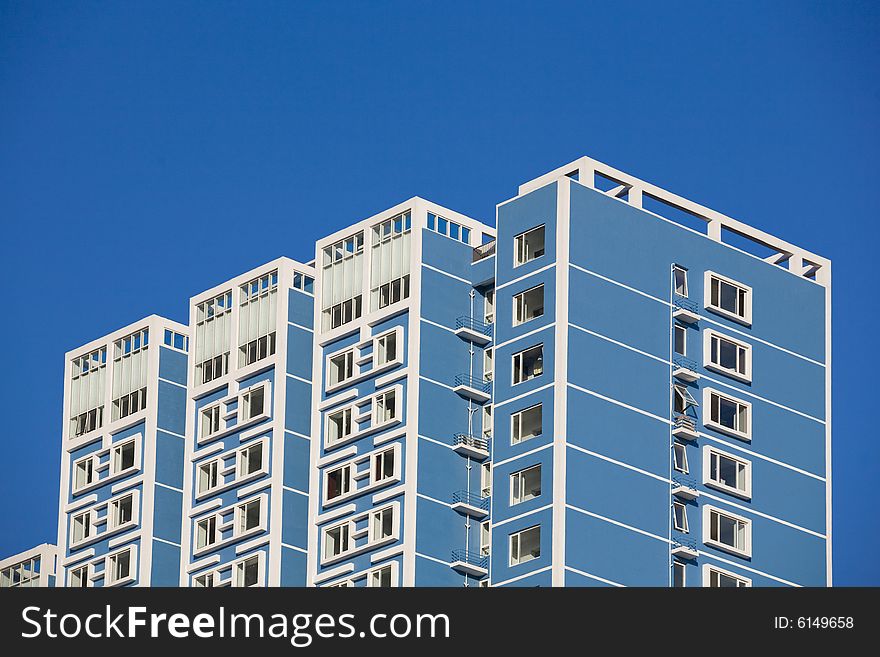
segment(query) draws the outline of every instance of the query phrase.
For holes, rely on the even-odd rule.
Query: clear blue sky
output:
[[[185,321],[187,297],[279,255],[308,259],[315,239],[416,194],[480,219],[494,221],[494,204],[514,195],[517,185],[584,153],[834,259],[834,423],[835,575],[838,584],[880,584],[880,525],[877,521],[880,432],[868,417],[878,406],[871,383],[880,363],[867,338],[877,335],[878,311],[871,301],[877,284],[878,154],[880,150],[880,4],[866,2],[583,2],[572,3],[342,2],[0,2],[0,264],[5,292],[0,334],[8,365],[0,387],[3,403],[0,556],[55,538],[63,352],[153,312]]]

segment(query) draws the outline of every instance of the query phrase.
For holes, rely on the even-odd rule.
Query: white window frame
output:
[[[130,437],[112,444],[110,448],[109,473],[109,478],[120,477],[136,471],[140,469],[140,441],[135,437]],[[125,468],[119,468],[116,466],[117,460],[117,453],[121,454],[121,449],[129,444],[133,444],[133,449],[132,466]]]
[[[268,458],[265,441],[252,441],[236,450],[236,465],[235,481],[244,481],[265,472]],[[243,467],[249,465],[249,452],[257,448],[260,450],[260,464],[254,471],[245,473],[241,471]]]
[[[264,493],[237,502],[233,505],[203,516],[192,519],[193,555],[197,556],[223,547],[230,544],[266,531],[268,526],[268,495]],[[215,524],[216,540],[200,548],[196,547],[197,525],[211,517],[215,517]],[[241,531],[241,518],[242,508],[254,502],[258,502],[260,506],[260,514],[258,525],[245,531]],[[223,539],[223,533],[231,529],[231,533]]]
[[[682,533],[689,533],[689,525],[687,515],[687,505],[680,501],[674,500],[672,503],[672,513],[673,529]],[[678,522],[678,517],[676,514],[676,510],[681,510],[681,523]]]
[[[92,452],[73,461],[71,465],[71,493],[78,496],[88,490],[102,486],[113,481],[127,477],[141,469],[142,434],[137,433],[111,444],[107,447]],[[130,442],[134,442],[134,466],[121,471],[114,468],[114,455],[117,449]],[[85,485],[76,487],[76,472],[79,465],[90,460],[92,461],[92,481]],[[101,458],[107,456],[108,463],[101,464]],[[103,471],[105,476],[100,476]]]
[[[208,495],[222,488],[222,476],[221,472],[223,467],[222,462],[222,458],[218,458],[210,459],[196,465],[195,485],[197,498]],[[213,466],[215,482],[213,486],[209,486],[203,490],[200,489],[201,475],[203,469],[211,467]]]
[[[511,445],[516,445],[544,435],[543,429],[544,425],[543,420],[543,403],[539,402],[511,414],[510,418],[510,439]],[[522,417],[524,413],[531,411],[536,408],[541,408],[541,433],[524,438],[522,437]],[[516,437],[515,428],[517,425],[516,418],[519,418],[519,428],[520,436]]]
[[[261,421],[270,417],[270,410],[272,406],[271,388],[269,380],[263,380],[252,385],[238,392],[237,401],[237,421],[236,428]],[[247,416],[243,412],[246,405],[245,397],[248,398],[261,387],[263,388],[263,408],[261,412],[251,416],[249,406]]]
[[[355,353],[355,347],[352,346],[336,352],[327,355],[326,360],[327,381],[326,390],[331,390],[344,385],[356,378]],[[341,358],[346,361],[346,369],[350,369],[350,374],[343,378],[338,379],[334,381],[331,375],[337,367],[332,362]]]
[[[199,443],[207,442],[221,435],[226,428],[224,416],[223,402],[218,402],[207,404],[199,410],[199,427],[198,429]],[[206,422],[211,421],[205,416],[209,413],[214,414],[216,411],[217,417],[217,429],[206,433]]]
[[[520,385],[543,376],[544,370],[544,343],[542,342],[521,350],[511,355],[511,386]],[[516,379],[516,373],[518,368],[522,371],[522,362],[526,353],[536,349],[541,349],[541,370],[538,374],[534,374],[530,377],[526,378],[521,378],[518,382]],[[520,365],[516,365],[518,357]]]
[[[138,568],[137,554],[138,552],[135,544],[107,554],[104,558],[104,587],[117,587],[135,581]],[[127,576],[119,578],[112,577],[112,564],[117,557],[126,552],[130,552],[129,571]]]
[[[327,411],[324,415],[324,439],[325,449],[329,449],[353,440],[358,436],[357,407],[353,404]],[[342,414],[343,422],[343,430],[338,437],[331,439],[330,429],[333,425],[330,418]],[[351,428],[347,434],[344,429],[347,424]],[[349,421],[345,420],[345,414],[349,414]]]
[[[71,469],[71,483],[72,493],[75,495],[82,491],[84,491],[97,484],[101,479],[98,472],[99,460],[97,452],[93,452],[73,461]],[[88,462],[91,462],[91,476],[90,481],[80,486],[76,486],[78,467]]]
[[[679,561],[673,561],[672,567],[673,571],[672,576],[672,586],[676,587],[675,580],[676,582],[676,571],[681,572],[681,583],[680,587],[683,588],[687,586],[687,569],[685,564]]]
[[[724,576],[730,577],[737,580],[743,584],[741,588],[752,587],[752,580],[747,577],[719,567],[713,564],[703,564],[702,571],[702,587],[711,587],[711,576],[713,572],[717,573]]]
[[[487,557],[491,555],[491,525],[489,520],[480,523],[480,555],[483,557]]]
[[[544,291],[545,285],[543,283],[529,288],[512,296],[512,327],[518,327],[543,317],[544,313],[544,303],[545,295]],[[540,289],[542,302],[541,309],[541,313],[528,318],[523,318],[522,313],[525,301],[525,295]]]
[[[216,571],[208,571],[208,572],[197,574],[192,576],[191,585],[192,588],[214,588],[218,586],[218,579]],[[210,586],[197,586],[195,583],[203,578],[211,582]]]
[[[482,408],[481,426],[483,438],[487,440],[491,439],[493,431],[493,404],[485,404]]]
[[[684,298],[688,298],[688,279],[687,275],[688,269],[677,264],[672,267],[672,278],[673,292],[679,296]],[[683,276],[683,292],[679,292],[676,283],[676,272],[681,272]]]
[[[689,465],[687,455],[687,449],[685,445],[678,442],[673,442],[673,469],[684,474],[689,474]],[[675,455],[681,453],[681,459],[678,459]]]
[[[218,526],[222,521],[220,514],[210,514],[202,518],[196,519],[194,527],[193,538],[194,552],[198,553],[204,551],[209,550],[219,542],[221,533]],[[202,531],[203,525],[205,528],[205,542],[201,546],[199,543],[199,537]]]
[[[404,343],[403,338],[404,330],[402,326],[396,326],[388,330],[383,331],[363,342],[345,347],[329,353],[325,357],[325,392],[329,393],[334,392],[343,387],[351,386],[364,379],[392,369],[403,364],[404,356]],[[329,375],[331,369],[330,360],[352,350],[353,365],[352,376],[336,383],[331,383]],[[395,345],[395,358],[379,363],[380,342],[387,339],[390,335],[394,335]],[[362,366],[368,362],[372,362],[372,368],[364,370]],[[371,345],[371,353],[365,356],[364,350]]]
[[[370,588],[393,588],[397,586],[397,583],[395,563],[388,563],[374,568],[369,571],[366,577],[366,586]],[[384,587],[378,586],[375,582],[375,580],[386,568],[389,572],[389,577],[390,581],[388,587]]]
[[[91,539],[94,539],[96,534],[95,517],[96,515],[93,509],[71,514],[70,519],[70,527],[69,531],[70,539],[69,543],[71,548],[78,547],[81,545],[89,543]],[[78,539],[75,537],[77,524],[85,524],[85,528],[83,536]],[[81,519],[85,520],[82,522],[77,522]]]
[[[740,381],[751,383],[752,379],[752,345],[730,336],[711,329],[705,329],[703,332],[703,351],[704,367],[711,370],[721,373]],[[712,340],[715,338],[733,343],[745,351],[745,372],[741,373],[736,369],[729,369],[713,362],[712,361]],[[737,365],[739,362],[739,355],[737,355]]]
[[[108,500],[107,505],[105,534],[121,532],[138,524],[139,496],[139,491],[131,491],[117,496]],[[119,506],[125,498],[131,498],[131,516],[129,520],[122,522],[115,521],[115,517],[118,512]]]
[[[492,347],[486,347],[483,351],[483,379],[486,381],[492,381],[494,377],[494,353]]]
[[[511,567],[524,564],[541,557],[541,525],[537,524],[524,528],[508,535],[508,552],[509,558],[508,565]],[[521,540],[522,534],[538,529],[538,545],[539,555],[532,555],[529,553],[529,558],[523,559],[521,547]],[[513,546],[516,537],[518,544],[517,548],[518,556],[514,561],[514,553]]]
[[[250,588],[259,588],[265,586],[265,560],[264,553],[262,551],[238,559],[232,563],[230,582],[230,586],[234,588],[241,588],[245,587],[240,582],[240,574],[243,579],[244,568],[247,563],[255,558],[257,559],[258,577],[257,582],[247,587]]]
[[[486,498],[491,497],[492,483],[492,466],[490,461],[484,461],[480,467],[480,475],[481,487],[480,491],[481,497]]]
[[[84,570],[85,574],[84,579],[86,583],[85,587],[74,587],[76,588],[88,588],[94,586],[92,579],[94,572],[94,564],[90,563],[81,564],[68,567],[66,577],[67,587],[71,588],[75,586],[73,584],[73,576],[75,572]]]
[[[360,455],[346,461],[340,461],[326,467],[321,473],[322,481],[322,506],[329,507],[350,499],[376,490],[400,482],[402,476],[401,445],[398,441],[389,445],[384,445],[368,453]],[[329,485],[329,475],[338,470],[345,467],[349,468],[349,486],[347,491],[331,499],[328,497]],[[394,465],[392,475],[380,479],[376,477],[376,466],[378,459],[388,452],[392,452]]]
[[[373,361],[373,369],[371,373],[375,371],[381,371],[392,366],[402,364],[402,327],[395,327],[395,328],[381,333],[373,337],[372,341]],[[387,353],[387,344],[390,337],[394,342],[394,358],[388,358]],[[384,360],[380,361],[379,357],[380,353],[384,353]]]
[[[371,588],[377,588],[373,582],[376,574],[387,568],[391,568],[391,580],[390,587],[395,588],[399,586],[399,577],[400,563],[397,561],[390,561],[350,575],[343,579],[330,582],[319,586],[326,588],[355,588],[357,581],[364,580],[364,587]]]
[[[753,420],[752,404],[744,400],[713,388],[703,388],[703,424],[707,427],[722,433],[736,437],[747,441],[751,441],[751,436]],[[713,407],[712,403],[713,395],[722,398],[737,405],[745,408],[746,422],[747,426],[745,431],[741,431],[737,429],[724,426],[712,418],[712,411]],[[739,411],[736,416],[739,417]]]
[[[752,465],[751,461],[709,445],[704,445],[702,459],[703,467],[703,484],[707,486],[730,494],[743,499],[751,499],[752,495]],[[739,488],[726,485],[711,478],[711,463],[713,455],[732,460],[744,466],[744,488]]]
[[[686,357],[687,355],[687,329],[683,326],[679,324],[675,324],[673,330],[674,330],[673,339],[673,352],[681,356]],[[682,346],[682,351],[680,352],[675,350],[678,341],[677,338],[680,333],[683,337],[681,342]]]
[[[531,501],[540,497],[543,491],[542,468],[540,462],[513,472],[509,476],[510,488],[509,506],[514,506]],[[541,490],[538,494],[525,499],[525,474],[537,469],[539,472],[539,486]]]
[[[704,304],[706,309],[738,323],[745,325],[750,326],[752,322],[752,288],[740,282],[712,271],[706,271],[704,275]],[[738,288],[737,297],[739,304],[739,290],[744,292],[744,298],[742,314],[738,314],[724,309],[718,305],[712,304],[712,280],[715,279],[719,281],[719,298],[720,296],[720,282]]]
[[[483,303],[484,315],[483,320],[485,324],[490,325],[494,324],[495,312],[494,313],[495,305],[495,287],[487,289],[483,297]]]
[[[218,493],[229,488],[257,479],[268,474],[271,455],[270,450],[270,439],[268,435],[255,440],[250,440],[245,444],[222,453],[200,462],[195,465],[195,492],[196,499],[201,499]],[[262,466],[252,473],[242,476],[239,469],[241,453],[257,445],[261,443],[262,459]],[[204,490],[199,490],[199,479],[201,470],[214,463],[217,472],[216,485]],[[229,460],[233,461],[231,465],[226,465]]]
[[[325,506],[338,503],[341,500],[348,498],[356,488],[356,480],[354,477],[354,473],[355,464],[351,462],[340,464],[329,467],[322,473],[324,484],[323,491],[324,489],[323,500]],[[341,492],[334,497],[329,497],[329,487],[331,475],[337,472],[343,472],[340,487]]]
[[[320,539],[319,544],[321,565],[325,565],[337,562],[376,548],[399,541],[400,525],[400,503],[395,501],[351,516],[341,521],[334,522],[320,528]],[[326,551],[327,543],[327,533],[348,525],[348,533],[347,548],[332,556],[328,556]],[[391,535],[377,539],[373,531],[375,517],[389,509],[392,514],[392,528]],[[357,531],[357,524],[365,520],[367,524],[366,530]],[[367,539],[359,545],[356,543],[359,538]]]
[[[736,513],[731,512],[725,509],[710,505],[704,505],[702,508],[703,513],[702,517],[703,543],[707,545],[738,556],[749,558],[752,556],[752,520]],[[711,538],[711,518],[712,514],[717,514],[725,516],[738,522],[744,522],[744,536],[745,548],[741,549],[724,543]]]
[[[516,268],[545,256],[547,249],[547,237],[546,224],[540,224],[524,231],[514,236],[514,248],[513,267]],[[524,248],[526,237],[530,234],[539,230],[543,230],[544,234],[544,246],[543,251],[540,255],[529,258],[525,257],[525,250]]]
[[[400,422],[401,405],[400,390],[400,386],[394,386],[377,393],[373,396],[371,410],[371,429],[378,429],[384,426]],[[392,413],[391,417],[386,419],[379,417],[380,407],[380,400],[383,411],[387,411],[390,407]],[[389,396],[393,396],[393,406],[388,405],[387,400]]]

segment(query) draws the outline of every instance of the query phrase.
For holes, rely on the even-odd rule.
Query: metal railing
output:
[[[688,548],[695,551],[698,551],[698,547],[696,542],[692,539],[682,538],[678,538],[672,542],[672,548],[673,550],[679,547],[683,547]]]
[[[698,367],[698,363],[691,359],[679,354],[673,354],[673,364],[677,367],[687,369],[692,371],[696,371]]]
[[[451,554],[453,562],[462,562],[484,569],[488,569],[488,564],[489,560],[488,556],[484,556],[479,553],[480,552],[463,549],[454,549]]]
[[[492,337],[492,325],[488,324],[469,316],[461,316],[456,319],[456,330],[465,328],[474,332],[482,334],[488,337]]]
[[[490,497],[486,497],[464,490],[460,490],[453,493],[452,498],[452,504],[465,504],[485,511],[489,510]]]
[[[473,248],[472,263],[477,262],[483,259],[494,255],[496,251],[496,241],[492,239],[492,241],[482,245]]]
[[[491,388],[491,383],[482,378],[475,377],[469,374],[460,374],[455,377],[455,386],[465,386],[476,390],[486,394],[490,394]]]
[[[691,430],[696,432],[696,421],[693,417],[680,413],[675,415],[674,420],[674,424],[675,428],[683,428]]]
[[[489,441],[469,434],[461,433],[454,434],[452,445],[455,447],[462,445],[476,449],[486,451],[488,452],[489,446]]]
[[[680,476],[672,476],[672,482],[673,487],[681,486],[687,488],[696,490],[697,486],[697,482],[693,478]]]
[[[687,310],[696,314],[698,313],[698,304],[694,301],[686,297],[675,294],[673,294],[673,304],[676,309],[680,309]]]

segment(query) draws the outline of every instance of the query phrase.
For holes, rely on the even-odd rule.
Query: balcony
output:
[[[455,335],[463,339],[474,343],[481,346],[489,343],[492,338],[493,328],[491,324],[488,324],[468,316],[461,316],[456,319],[456,326]]]
[[[683,500],[692,500],[699,497],[696,481],[692,479],[684,477],[673,477],[671,494]]]
[[[489,506],[490,498],[475,494],[464,490],[461,490],[454,493],[452,497],[452,508],[458,512],[476,519],[482,519],[489,515]]]
[[[491,397],[491,382],[482,378],[478,378],[468,374],[460,374],[455,377],[455,383],[454,392],[467,399],[474,401],[479,404],[487,402]]]
[[[697,380],[701,377],[697,371],[698,366],[697,362],[678,354],[673,354],[673,377],[685,382],[692,382]]]
[[[674,419],[673,423],[672,436],[686,440],[696,440],[699,436],[696,426],[696,420],[693,418],[684,414],[677,414]]]
[[[489,457],[489,445],[488,440],[467,434],[459,433],[454,435],[452,443],[454,451],[463,456],[467,456],[482,461]]]
[[[687,324],[696,323],[699,319],[698,306],[695,302],[685,297],[673,295],[673,318]]]
[[[473,248],[472,263],[477,262],[485,258],[495,255],[496,249],[496,241],[492,239],[492,241],[482,245]]]
[[[696,559],[699,555],[699,551],[695,542],[688,540],[673,541],[671,552],[673,556],[685,559]]]
[[[459,572],[477,577],[483,577],[488,574],[489,558],[480,554],[479,552],[462,549],[452,550],[452,560],[451,567]]]

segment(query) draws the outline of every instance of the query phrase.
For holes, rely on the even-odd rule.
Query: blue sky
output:
[[[877,282],[877,179],[880,148],[880,4],[864,2],[776,2],[691,3],[221,2],[0,2],[0,268],[6,293],[0,336],[11,365],[0,385],[4,404],[1,556],[56,538],[63,352],[153,312],[185,321],[187,297],[281,254],[308,260],[315,239],[416,194],[491,223],[495,204],[514,195],[517,185],[584,153],[834,260],[834,497],[835,583],[880,585],[880,523],[876,523],[880,434],[870,419],[878,358],[868,342],[880,319],[870,291]]]

